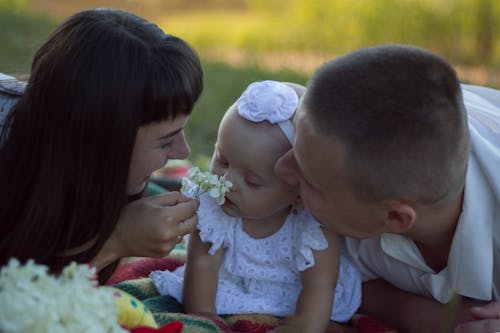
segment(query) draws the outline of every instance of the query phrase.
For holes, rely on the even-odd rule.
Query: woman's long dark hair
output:
[[[0,264],[5,264],[9,257],[16,257],[23,261],[32,258],[56,271],[71,261],[88,262],[93,259],[114,230],[122,208],[127,203],[126,188],[130,162],[136,134],[140,126],[154,122],[173,119],[180,115],[189,115],[202,90],[202,69],[196,53],[181,39],[164,33],[156,26],[130,13],[109,9],[94,9],[77,13],[59,26],[35,55],[29,80],[25,93],[15,108],[9,122],[10,129],[6,143],[0,151]],[[79,253],[63,256],[64,252],[89,243],[91,247]]]

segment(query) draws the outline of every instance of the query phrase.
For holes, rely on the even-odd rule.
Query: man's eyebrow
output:
[[[183,130],[183,128],[180,128],[172,132],[166,134],[156,139],[158,140],[158,141],[166,139],[174,136]]]

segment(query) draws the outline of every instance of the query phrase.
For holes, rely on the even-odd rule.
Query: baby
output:
[[[184,304],[185,312],[209,315],[259,313],[285,317],[276,331],[323,332],[331,319],[340,322],[348,321],[360,305],[361,295],[360,272],[344,251],[338,236],[322,228],[318,221],[301,205],[298,189],[283,182],[274,172],[276,160],[292,148],[294,133],[291,120],[305,88],[299,85],[272,81],[251,83],[235,104],[230,107],[221,121],[211,163],[211,173],[224,177],[233,184],[219,206],[214,198],[207,194],[200,195],[198,231],[190,236],[187,263],[173,272],[157,271],[151,273],[152,280],[161,294],[171,295]]]

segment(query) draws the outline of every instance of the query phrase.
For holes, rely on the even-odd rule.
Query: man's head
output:
[[[299,177],[303,201],[322,223],[338,232],[357,237],[367,237],[384,231],[403,232],[411,227],[416,218],[415,206],[439,205],[455,199],[463,189],[469,149],[469,140],[466,115],[456,74],[449,64],[434,54],[415,47],[396,45],[390,45],[362,49],[328,61],[313,74],[295,119],[296,137],[293,154],[289,154],[278,163],[277,169],[286,178],[295,173]]]

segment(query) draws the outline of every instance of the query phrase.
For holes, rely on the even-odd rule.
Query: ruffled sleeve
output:
[[[295,235],[297,235],[297,243],[295,261],[296,266],[299,271],[303,271],[308,268],[314,266],[314,260],[313,251],[323,250],[328,247],[328,243],[319,223],[312,216],[307,210],[300,210],[295,217],[298,221],[295,225]]]
[[[208,242],[213,243],[208,252],[212,255],[220,248],[221,248],[227,239],[228,235],[235,226],[237,222],[236,219],[225,214],[217,203],[215,199],[209,196],[208,193],[204,193],[199,197],[200,205],[198,212],[198,227],[200,237],[203,242]]]

